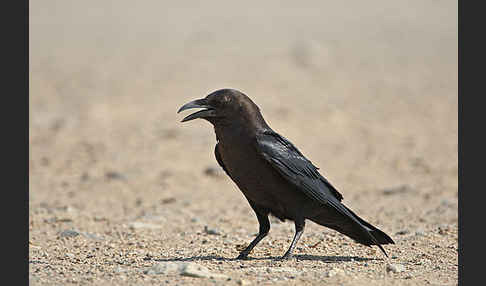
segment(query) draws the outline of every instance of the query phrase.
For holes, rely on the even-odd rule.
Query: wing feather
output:
[[[257,142],[256,147],[259,153],[289,182],[309,197],[324,205],[330,207],[348,219],[361,226],[358,230],[370,239],[376,244],[379,244],[374,237],[368,232],[371,230],[364,225],[341,203],[342,195],[319,173],[317,168],[307,159],[303,155],[294,145],[282,136],[270,130],[268,130],[256,136]]]
[[[282,136],[272,131],[267,131],[257,137],[257,149],[264,158],[270,163],[287,179],[299,187],[303,187],[303,191],[312,197],[318,200],[327,200],[331,196],[340,201],[344,198],[318,171],[318,168],[302,155],[302,153],[290,142]]]

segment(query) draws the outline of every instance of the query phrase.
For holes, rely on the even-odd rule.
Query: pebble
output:
[[[176,198],[170,197],[171,198],[166,198],[161,200],[161,202],[160,200],[161,204],[170,204],[176,202]]]
[[[66,252],[65,257],[71,258],[75,258],[75,255],[71,253],[67,253]]]
[[[224,172],[222,168],[211,166],[206,168],[205,167],[204,173],[205,175],[213,177],[222,177],[224,176]]]
[[[401,230],[397,232],[396,231],[396,235],[404,235],[410,233],[410,231],[408,230]]]
[[[130,271],[129,270],[129,269],[118,266],[114,269],[114,272],[118,273],[122,273]]]
[[[148,223],[140,222],[133,222],[128,224],[128,227],[132,229],[139,229],[143,228],[152,229],[158,229],[162,228],[162,225]]]
[[[406,185],[401,185],[395,187],[389,188],[382,190],[382,193],[385,195],[391,195],[410,192],[412,191],[412,188],[410,186]]]
[[[283,273],[290,274],[296,276],[300,274],[302,272],[300,272],[294,268],[290,267],[271,267],[273,268],[267,267],[266,270],[267,273]]]
[[[251,285],[251,282],[247,281],[249,280],[239,279],[237,282],[238,285],[243,286],[247,286]]]
[[[210,228],[207,227],[209,226],[204,226],[204,231],[206,234],[215,235],[220,235],[220,232],[218,230]]]
[[[159,274],[166,274],[175,273],[179,272],[181,265],[177,263],[173,262],[160,262],[147,269],[142,273],[150,275]]]
[[[205,267],[201,265],[195,264],[197,263],[187,262],[189,263],[184,263],[180,269],[180,275],[185,276],[200,278],[221,278],[226,279],[230,278],[227,275],[221,274],[212,273]]]
[[[328,277],[332,277],[338,275],[345,275],[345,274],[344,270],[338,268],[335,268],[331,269],[331,270],[327,272],[326,276]]]
[[[105,239],[105,238],[96,234],[91,233],[87,233],[85,232],[80,234],[84,235],[83,236],[89,239],[96,240],[100,241]]]
[[[425,233],[422,229],[418,229],[415,233],[416,236],[425,236]]]
[[[177,273],[183,276],[186,276],[200,278],[216,278],[229,279],[230,277],[226,275],[222,274],[214,273],[210,272],[207,268],[201,265],[191,262],[160,262],[143,271],[144,274],[153,275],[162,274],[164,275]]]
[[[59,233],[60,238],[61,237],[75,237],[81,234],[77,231],[73,230],[65,230]]]
[[[452,207],[453,205],[454,204],[450,202],[446,199],[442,199],[444,200],[441,200],[441,205],[447,207]]]
[[[441,224],[438,228],[438,233],[442,235],[446,235],[447,234],[449,230],[449,226],[445,224]]]
[[[105,178],[109,180],[124,180],[125,178],[125,176],[119,172],[115,171],[107,171],[105,174]]]
[[[387,264],[386,268],[386,272],[392,272],[397,273],[405,271],[405,266],[404,266],[400,264]]]

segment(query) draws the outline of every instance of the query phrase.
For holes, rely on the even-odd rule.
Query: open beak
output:
[[[180,112],[188,109],[197,108],[204,108],[201,110],[196,112],[189,115],[184,118],[181,122],[184,122],[199,118],[203,118],[214,117],[215,113],[213,108],[207,104],[207,101],[204,97],[203,99],[199,99],[189,102],[185,104],[179,109],[177,113],[181,113]]]

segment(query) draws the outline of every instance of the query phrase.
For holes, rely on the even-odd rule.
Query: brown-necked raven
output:
[[[185,117],[182,122],[200,118],[207,120],[214,126],[217,142],[214,152],[218,163],[239,188],[256,214],[259,224],[259,235],[239,254],[238,259],[245,259],[258,242],[268,234],[270,227],[268,216],[270,213],[283,221],[287,219],[295,222],[295,235],[289,248],[282,258],[287,258],[291,256],[296,244],[303,232],[306,219],[335,230],[366,246],[376,245],[387,255],[381,244],[395,243],[389,236],[359,217],[342,203],[343,196],[319,173],[317,168],[288,140],[271,129],[265,121],[257,105],[247,96],[241,92],[233,89],[221,89],[210,94],[205,98],[192,101],[182,106],[178,112],[193,108],[203,109]]]

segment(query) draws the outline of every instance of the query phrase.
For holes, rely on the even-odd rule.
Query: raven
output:
[[[243,193],[257,217],[259,224],[259,232],[255,239],[239,254],[238,259],[246,259],[253,248],[269,233],[270,226],[268,217],[269,213],[283,221],[290,220],[295,222],[295,234],[289,248],[281,259],[285,259],[290,257],[303,232],[306,219],[335,230],[366,246],[377,245],[388,258],[381,244],[394,244],[393,240],[385,233],[359,217],[341,202],[343,197],[306,157],[288,140],[271,129],[265,121],[257,105],[246,95],[236,89],[220,89],[203,98],[192,101],[182,106],[178,112],[194,108],[202,109],[185,117],[182,122],[189,121],[198,118],[205,119],[214,126],[217,142],[214,152],[217,162]]]

